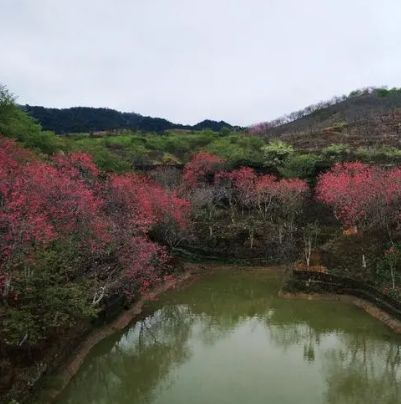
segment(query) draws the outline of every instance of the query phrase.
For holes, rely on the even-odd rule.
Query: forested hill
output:
[[[40,123],[44,130],[49,130],[59,134],[103,131],[125,129],[141,130],[148,132],[161,132],[166,130],[177,129],[197,130],[210,129],[214,131],[220,131],[223,127],[232,128],[232,125],[222,121],[205,120],[193,126],[173,123],[165,119],[149,117],[134,113],[120,112],[112,109],[106,108],[76,107],[64,109],[48,108],[37,106],[24,105],[20,107],[32,116]]]

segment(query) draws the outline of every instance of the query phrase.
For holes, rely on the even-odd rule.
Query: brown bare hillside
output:
[[[369,88],[367,89],[354,91],[349,96],[335,97],[331,100],[313,105],[272,121],[256,125],[250,128],[250,133],[273,139],[279,139],[288,143],[299,149],[310,150],[319,150],[332,144],[344,143],[356,147],[362,146],[367,147],[388,146],[401,147],[401,89],[388,90],[383,88]]]
[[[391,112],[391,114],[385,114],[371,117],[357,121],[336,126],[328,126],[321,129],[315,128],[305,131],[301,131],[285,132],[277,136],[277,138],[290,144],[299,149],[314,151],[319,150],[330,145],[339,143],[348,144],[354,147],[374,147],[389,146],[399,148],[401,147],[401,108]]]

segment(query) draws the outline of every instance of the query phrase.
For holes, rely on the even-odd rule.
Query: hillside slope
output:
[[[335,97],[328,101],[309,106],[302,110],[297,111],[273,121],[255,125],[250,129],[254,134],[265,137],[279,139],[288,143],[299,149],[312,150],[318,150],[336,143],[345,143],[354,147],[387,146],[399,147],[401,143],[400,137],[401,133],[401,90],[396,88],[391,90],[380,88],[370,88],[362,90],[356,90],[347,96]]]

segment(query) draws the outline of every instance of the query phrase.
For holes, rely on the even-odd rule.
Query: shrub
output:
[[[346,128],[348,124],[347,123],[346,121],[342,121],[340,122],[339,122],[333,125],[334,131],[339,132],[340,132],[345,128]]]
[[[267,166],[279,167],[283,165],[286,159],[291,156],[294,152],[294,148],[290,145],[289,145],[282,141],[278,140],[279,141],[274,141],[269,143],[261,148],[264,154],[265,164]]]
[[[351,154],[351,149],[349,145],[345,144],[331,144],[333,145],[323,148],[322,153],[322,157],[327,158],[331,160],[338,160],[336,161],[347,159]]]
[[[286,177],[294,178],[298,177],[299,178],[312,180],[314,176],[316,171],[316,164],[320,161],[320,157],[315,154],[311,153],[309,154],[293,155],[286,159],[283,165],[279,168],[279,172]]]

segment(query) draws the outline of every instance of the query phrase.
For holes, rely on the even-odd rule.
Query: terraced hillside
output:
[[[335,97],[328,101],[309,106],[302,110],[294,112],[276,120],[255,125],[250,129],[251,133],[264,137],[279,139],[299,149],[316,151],[333,144],[345,143],[353,147],[373,147],[386,146],[399,147],[401,131],[401,90],[396,88],[389,90],[382,88],[368,88],[361,90],[356,90],[347,96]]]

